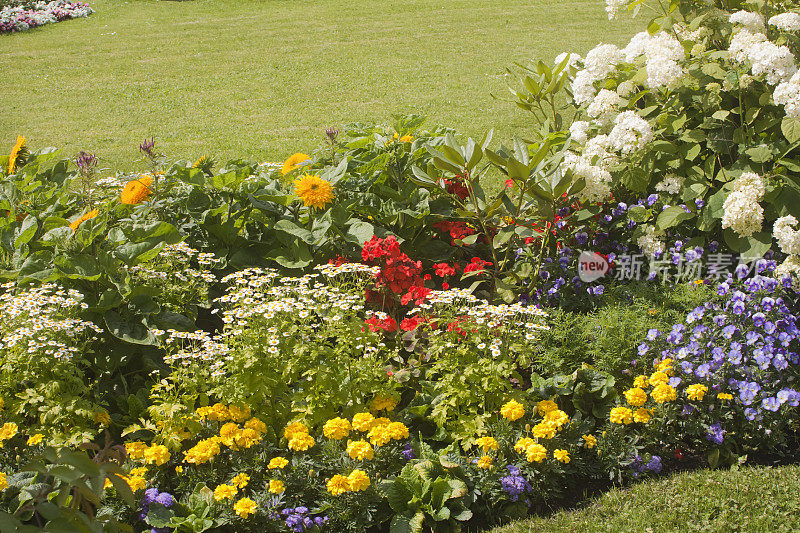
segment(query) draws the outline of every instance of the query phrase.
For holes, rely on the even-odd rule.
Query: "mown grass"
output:
[[[357,0],[196,0],[192,2],[89,0],[97,12],[87,19],[69,21],[13,35],[0,35],[0,145],[11,145],[18,134],[25,134],[34,148],[49,145],[63,147],[67,156],[83,148],[98,153],[112,169],[131,169],[137,156],[137,146],[144,137],[155,136],[166,153],[187,159],[207,152],[223,160],[235,157],[257,160],[278,160],[297,150],[317,147],[328,125],[360,121],[391,122],[392,113],[418,113],[477,137],[492,127],[498,138],[506,139],[530,126],[530,118],[507,102],[492,99],[490,92],[506,97],[503,69],[512,62],[535,58],[551,59],[565,49],[583,53],[601,41],[622,44],[644,24],[642,20],[607,21],[602,0],[495,0],[487,3],[470,0],[409,0],[392,3]]]
[[[600,532],[775,532],[800,531],[800,466],[785,466],[772,468],[747,467],[737,471],[723,470],[701,470],[637,484],[630,488],[611,490],[583,509],[558,512],[549,517],[526,520],[492,530],[492,533],[569,532],[585,531]]]

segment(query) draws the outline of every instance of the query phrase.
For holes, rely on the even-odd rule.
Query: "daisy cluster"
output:
[[[55,0],[50,2],[41,1],[31,4],[26,4],[15,6],[8,6],[0,10],[0,32],[16,32],[43,25],[81,17],[87,17],[95,11],[85,3],[62,0]]]
[[[74,290],[65,291],[52,284],[16,292],[16,284],[12,282],[0,286],[4,292],[0,295],[2,322],[3,326],[0,330],[0,348],[6,351],[21,350],[28,354],[41,354],[61,360],[67,360],[80,351],[80,347],[76,345],[76,339],[82,335],[92,335],[101,333],[102,329],[90,322],[70,317],[88,306],[82,302],[82,295]]]

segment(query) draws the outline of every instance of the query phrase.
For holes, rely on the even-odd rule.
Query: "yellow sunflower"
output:
[[[151,187],[153,181],[151,177],[147,176],[144,176],[136,180],[132,180],[127,183],[121,193],[120,199],[121,203],[133,205],[137,204],[147,199],[150,195],[152,191]]]
[[[77,231],[78,227],[84,222],[88,220],[96,217],[99,213],[97,209],[94,209],[86,213],[76,220],[72,222],[69,226],[73,231],[73,232]]]
[[[324,208],[326,204],[332,201],[334,197],[332,184],[316,175],[306,174],[294,182],[296,195],[303,200],[305,207]]]
[[[291,156],[284,162],[282,167],[281,172],[284,176],[302,165],[306,162],[311,160],[311,157],[306,154],[302,153],[296,153]]]
[[[16,143],[12,149],[9,156],[9,166],[8,171],[9,175],[13,174],[17,167],[17,160],[22,158],[27,153],[26,146],[26,140],[24,136],[19,135],[17,138]]]

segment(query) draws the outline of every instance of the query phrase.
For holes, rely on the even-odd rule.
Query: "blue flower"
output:
[[[641,357],[641,355],[645,355],[649,349],[648,345],[644,343],[640,343],[638,347],[638,353]]]
[[[649,195],[647,199],[647,204],[648,206],[652,206],[654,204],[658,201],[659,195],[654,193],[654,194]]]
[[[724,440],[724,436],[726,432],[721,426],[722,425],[718,422],[709,427],[706,435],[706,439],[718,445],[722,444]]]
[[[657,329],[649,329],[646,336],[647,340],[652,341],[656,339],[660,334],[659,330]]]
[[[768,397],[763,399],[762,400],[762,408],[770,411],[775,412],[779,409],[781,404],[777,397]]]
[[[646,464],[646,469],[651,471],[657,474],[661,472],[662,468],[662,464],[660,456],[653,455],[650,461]]]
[[[175,501],[172,495],[166,492],[162,492],[155,498],[155,502],[159,503],[165,507],[168,508],[174,505]]]

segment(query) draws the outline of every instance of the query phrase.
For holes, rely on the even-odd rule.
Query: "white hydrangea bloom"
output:
[[[611,190],[610,186],[612,178],[610,172],[602,167],[591,163],[591,159],[585,155],[579,156],[569,152],[565,157],[563,165],[564,168],[572,171],[575,179],[583,179],[586,185],[579,193],[581,200],[587,202],[604,202],[611,198]]]
[[[774,102],[778,105],[783,105],[785,110],[786,116],[793,117],[800,117],[800,72],[794,74],[789,81],[778,84],[774,91],[773,96]]]
[[[800,256],[794,255],[789,255],[783,263],[776,268],[774,274],[775,278],[780,279],[785,277],[789,277],[793,278],[793,282],[796,282],[800,277]]]
[[[631,153],[642,148],[648,143],[653,140],[654,135],[649,122],[642,118],[634,111],[629,110],[623,112],[618,115],[614,122],[614,126],[608,137],[608,143],[611,150],[625,154]]]
[[[643,253],[648,256],[652,256],[658,253],[662,253],[664,250],[664,243],[658,238],[654,226],[650,225],[645,226],[645,234],[641,236],[637,239],[637,243]]]
[[[765,184],[759,175],[752,172],[746,172],[733,181],[733,190],[725,200],[723,207],[724,211],[722,222],[722,228],[730,228],[742,237],[748,237],[762,229],[763,217],[763,208],[759,203],[765,192]]]
[[[787,254],[792,255],[800,255],[800,232],[794,228],[798,222],[796,218],[791,215],[787,215],[776,220],[773,226],[773,235],[782,251]]]
[[[729,20],[732,24],[738,24],[743,26],[748,30],[754,33],[759,32],[765,32],[766,28],[763,18],[759,13],[741,10],[730,15]]]
[[[783,81],[789,80],[798,70],[794,60],[794,56],[790,49],[786,46],[779,46],[767,41],[758,43],[751,48],[748,59],[751,61],[751,71],[754,76],[760,76],[766,74],[768,84],[775,85]]]
[[[616,67],[623,57],[622,53],[616,45],[610,44],[599,44],[594,48],[588,52],[584,61],[584,67],[595,80],[606,78]]]
[[[800,31],[800,14],[792,12],[786,12],[774,16],[769,19],[768,24],[783,31],[790,32]]]
[[[606,11],[608,15],[608,19],[611,20],[615,19],[617,16],[619,11],[630,3],[630,0],[606,0]]]
[[[679,193],[682,187],[684,182],[684,178],[679,176],[675,174],[669,174],[659,183],[655,187],[656,191],[669,193],[674,195]]]
[[[597,120],[601,125],[611,123],[615,113],[617,113],[619,109],[623,104],[622,100],[616,92],[605,89],[601,89],[587,108],[587,115]]]
[[[596,158],[595,164],[605,168],[607,168],[617,162],[617,156],[608,150],[609,144],[609,135],[601,134],[589,139],[585,144],[582,155],[590,161]]]
[[[565,67],[565,70],[569,70],[577,66],[577,65],[582,59],[580,55],[576,53],[569,53],[566,52],[559,54],[555,59],[553,64],[558,65],[568,57],[569,58]]]
[[[648,85],[652,88],[663,87],[682,75],[683,71],[678,62],[685,58],[684,49],[680,42],[671,35],[664,32],[660,32],[647,41],[645,47],[646,69],[648,76]]]
[[[765,35],[761,33],[754,33],[744,29],[737,32],[732,38],[729,47],[729,53],[731,58],[740,63],[746,62],[749,58],[751,50],[758,44],[766,41],[767,39]]]
[[[637,58],[644,54],[646,46],[651,37],[648,32],[640,32],[633,36],[629,43],[622,51],[622,52],[625,57],[625,61],[629,63],[634,61]]]
[[[576,142],[581,145],[585,143],[587,139],[587,133],[590,126],[589,122],[585,121],[576,121],[571,124],[569,129],[572,140]]]
[[[581,106],[590,102],[594,97],[596,93],[593,83],[595,81],[591,74],[586,70],[582,70],[577,72],[572,82],[571,88],[573,95],[573,99],[576,105]]]
[[[683,23],[676,23],[673,25],[673,29],[680,40],[684,41],[686,40],[698,43],[704,39],[704,38],[709,32],[708,28],[704,26],[701,26],[695,30],[689,30],[687,26]]]

